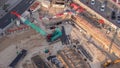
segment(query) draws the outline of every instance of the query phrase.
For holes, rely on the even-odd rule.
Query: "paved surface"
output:
[[[18,0],[12,0],[14,1],[8,0],[6,0],[5,3],[6,4],[8,4],[7,10],[9,11],[14,8],[17,4],[21,2],[23,0],[16,1]],[[6,11],[1,8],[4,6],[1,6],[0,13],[0,18],[1,18],[6,14],[9,12],[4,12]]]
[[[92,9],[96,12],[100,14],[102,16],[110,21],[115,25],[119,27],[120,27],[120,24],[118,24],[117,25],[116,20],[112,20],[111,17],[111,13],[113,9],[116,13],[117,15],[117,11],[120,10],[120,9],[116,8],[117,7],[113,8],[112,6],[108,6],[111,4],[107,4],[109,5],[105,7],[105,11],[103,12],[100,11],[100,7],[103,2],[100,1],[102,0],[96,0],[96,4],[95,5],[91,5],[90,2],[90,0],[88,4],[86,4],[87,0],[78,0],[83,3]],[[110,18],[107,18],[108,17]]]
[[[23,0],[15,7],[3,17],[0,19],[0,28],[2,29],[6,27],[7,25],[11,23],[11,19],[15,19],[16,17],[15,16],[10,14],[11,11],[15,11],[21,14],[27,9],[28,9],[28,8],[32,3],[33,2],[35,1],[33,0],[32,1],[31,3],[31,0]]]

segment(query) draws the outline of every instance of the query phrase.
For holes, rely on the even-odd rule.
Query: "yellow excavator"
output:
[[[112,60],[107,60],[107,62],[105,62],[103,66],[105,67],[103,68],[109,67],[107,66],[113,65],[117,63],[120,63],[120,59],[116,59],[118,60],[110,61]]]

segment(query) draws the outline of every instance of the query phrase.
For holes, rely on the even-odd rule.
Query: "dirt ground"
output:
[[[37,34],[34,30],[30,29],[31,30],[28,30],[20,32],[13,34],[7,36],[0,39],[0,51],[4,50],[6,48],[12,44],[14,44],[20,42],[20,40],[23,40],[30,37],[31,36]]]

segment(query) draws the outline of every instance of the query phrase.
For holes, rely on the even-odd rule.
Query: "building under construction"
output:
[[[37,68],[51,68],[48,66],[49,65],[45,63],[42,58],[38,55],[31,58],[31,59],[34,64],[34,67]]]
[[[89,64],[85,61],[87,60],[84,60],[80,54],[79,54],[74,50],[70,48],[64,48],[64,50],[58,51],[58,57],[59,59],[63,64],[65,68],[90,68]]]

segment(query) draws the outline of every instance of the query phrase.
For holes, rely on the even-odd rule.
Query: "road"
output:
[[[117,14],[117,11],[120,10],[119,8],[118,10],[117,7],[113,8],[112,6],[110,7],[109,7],[111,3],[108,3],[106,7],[104,12],[102,12],[100,11],[100,7],[103,2],[100,1],[102,0],[94,0],[96,1],[95,5],[91,5],[89,0],[88,4],[86,3],[88,0],[78,0],[83,3],[89,7],[102,16],[106,19],[113,23],[115,25],[119,27],[120,27],[120,24],[116,23],[116,20],[111,20],[110,16],[111,18],[111,14],[112,10],[116,11]],[[108,19],[108,17],[109,17],[109,18]]]
[[[16,11],[21,14],[26,10],[29,8],[29,7],[35,0],[30,1],[32,0],[22,0],[18,5],[11,10],[12,11]],[[10,14],[10,12],[8,12],[5,16],[0,19],[0,28],[3,29],[4,28],[11,23],[11,19],[15,19],[16,17],[15,16]]]

